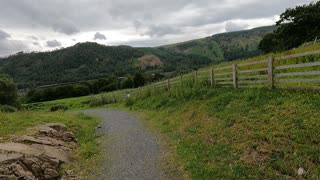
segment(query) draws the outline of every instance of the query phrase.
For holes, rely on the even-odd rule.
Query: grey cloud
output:
[[[62,44],[58,41],[56,40],[52,40],[50,41],[46,41],[47,46],[52,48],[55,47],[60,47],[61,45]]]
[[[3,25],[21,28],[49,27],[58,32],[70,35],[82,31],[86,31],[96,29],[112,29],[127,28],[128,25],[132,25],[134,21],[138,20],[143,23],[147,28],[156,22],[160,24],[170,24],[172,27],[177,26],[196,26],[211,23],[216,23],[234,19],[243,19],[263,17],[269,17],[280,13],[288,7],[298,4],[311,2],[311,0],[271,0],[267,1],[255,0],[246,1],[230,0],[178,0],[174,1],[170,0],[138,0],[134,1],[122,0],[112,1],[114,0],[107,0],[103,1],[99,0],[84,0],[80,1],[76,0],[57,0],[53,1],[45,0],[36,3],[32,0],[15,1],[9,0],[1,0],[0,7],[7,7],[0,10],[0,21]],[[186,16],[191,12],[197,12],[191,16]],[[186,15],[185,18],[177,18],[177,16],[182,16]]]
[[[60,19],[60,20],[55,22],[52,26],[55,31],[58,32],[65,34],[70,35],[80,32],[80,31],[72,21],[65,19]]]
[[[28,37],[32,40],[36,40],[34,41],[40,40],[35,36],[30,36]]]
[[[94,36],[94,40],[106,40],[107,39],[105,35],[98,32],[96,32]]]
[[[31,43],[35,46],[39,46],[41,45],[37,42],[33,42]]]
[[[237,0],[174,0],[134,0],[130,1],[126,0],[67,0],[43,0],[39,1],[29,0],[16,1],[10,0],[0,0],[0,18],[1,26],[19,30],[22,32],[31,32],[35,30],[50,34],[53,31],[68,35],[72,35],[81,32],[95,32],[98,30],[114,30],[135,29],[137,34],[149,35],[152,39],[148,40],[151,44],[161,43],[154,39],[169,35],[180,34],[186,38],[198,33],[185,30],[187,29],[207,26],[211,24],[223,24],[227,21],[238,19],[244,19],[265,18],[281,14],[286,8],[301,4],[309,3],[313,0],[270,0],[266,1],[256,0],[245,0],[241,1]],[[229,24],[225,29],[232,30],[239,28]],[[214,32],[217,30],[213,29],[208,31]]]
[[[28,51],[29,49],[29,48],[24,42],[16,40],[0,40],[0,57],[6,56],[22,51]]]
[[[11,37],[10,34],[7,33],[1,30],[0,31],[0,40],[3,40],[8,38]]]
[[[170,26],[166,25],[165,25],[150,25],[149,29],[143,34],[146,35],[150,35],[152,37],[159,37],[170,34],[178,34],[182,32],[180,29]]]
[[[1,30],[0,31],[0,57],[9,55],[17,52],[22,51],[28,50],[28,46],[22,41],[9,39],[7,39],[11,37],[11,35],[10,34]]]
[[[229,32],[242,30],[246,29],[250,26],[247,24],[239,24],[231,22],[227,22],[225,28],[226,32]]]

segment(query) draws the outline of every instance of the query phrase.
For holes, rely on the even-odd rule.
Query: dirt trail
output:
[[[134,117],[125,112],[117,110],[112,110],[99,109],[95,110],[87,110],[85,113],[97,116],[103,118],[101,126],[98,130],[98,133],[102,133],[106,135],[106,137],[103,143],[106,164],[101,167],[102,173],[98,179],[120,179],[155,180],[166,179],[164,173],[160,167],[160,163],[163,158],[160,151],[160,146],[155,136],[148,132],[138,120]]]

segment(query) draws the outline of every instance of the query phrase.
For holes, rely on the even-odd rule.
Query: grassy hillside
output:
[[[211,37],[211,40],[217,43],[220,47],[224,53],[224,57],[226,61],[228,61],[238,59],[243,59],[259,55],[262,53],[259,49],[258,51],[258,46],[260,42],[265,35],[270,33],[274,31],[276,28],[275,26],[267,26],[265,27],[261,27],[248,30],[218,34]]]
[[[126,99],[126,90],[98,95],[25,105],[25,108],[49,110],[55,105],[67,106],[71,109],[76,108],[84,108],[100,106],[124,108],[140,114],[154,130],[161,133],[173,150],[174,154],[174,162],[178,162],[195,179],[320,179],[320,163],[319,159],[320,149],[320,91],[289,90],[249,89],[209,88],[207,81],[199,81],[195,84],[191,81],[185,82],[182,91],[179,85],[168,91],[162,88],[155,93],[151,86],[142,89],[142,96],[138,96],[138,91],[130,90],[132,98]],[[284,55],[309,51],[319,49],[319,43],[307,47],[303,47],[282,53],[265,55],[238,62],[243,63],[263,59],[271,55],[278,57]],[[318,61],[318,55],[304,58],[290,59],[285,63],[310,62]],[[113,96],[124,101],[113,104]],[[305,172],[303,175],[298,175],[298,168],[303,168]],[[231,63],[224,63],[219,66],[224,66]]]
[[[241,59],[256,56],[261,54],[261,51],[258,50],[258,45],[262,38],[267,34],[273,32],[276,26],[268,26],[256,28],[249,30],[240,31],[236,32],[231,32],[214,35],[206,38],[194,40],[189,41],[170,45],[162,46],[162,48],[169,49],[180,53],[196,55],[209,58],[213,60],[216,63],[238,59]]]
[[[300,178],[315,179],[320,177],[319,147],[320,139],[320,93],[315,91],[274,90],[262,89],[242,89],[236,90],[225,88],[209,88],[200,82],[194,86],[190,84],[181,91],[178,87],[173,89],[169,92],[153,93],[144,92],[140,98],[133,98],[113,104],[107,99],[112,97],[110,93],[102,95],[68,99],[27,105],[31,108],[36,108],[48,110],[53,106],[58,104],[75,108],[88,108],[110,104],[104,107],[126,108],[139,113],[154,130],[161,133],[173,150],[175,161],[182,165],[185,170],[190,173],[193,179],[208,179],[212,178],[221,179],[274,179],[299,178],[297,173],[299,167],[304,168],[307,173]]]
[[[320,177],[319,147],[320,139],[320,93],[316,92],[281,90],[253,89],[248,90],[218,89],[211,89],[195,86],[182,91],[178,90],[135,100],[126,104],[134,111],[140,112],[149,124],[168,138],[178,156],[178,161],[183,163],[185,170],[191,173],[193,179],[277,179],[298,178],[297,172],[300,167],[304,168],[307,173],[299,178],[315,179]]]

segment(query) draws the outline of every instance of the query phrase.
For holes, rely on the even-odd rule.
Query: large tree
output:
[[[297,6],[294,8],[290,8],[280,15],[280,20],[276,24],[278,28],[271,34],[265,36],[259,45],[259,48],[265,52],[274,52],[286,50],[302,45],[305,42],[311,41],[320,36],[320,1],[316,2],[313,2],[307,5]]]
[[[18,98],[16,85],[15,84],[12,79],[5,75],[1,75],[0,73],[0,105],[4,105],[17,106],[18,104],[17,98]]]

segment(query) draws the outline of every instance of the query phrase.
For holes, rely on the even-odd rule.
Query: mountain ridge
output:
[[[69,47],[47,52],[42,52],[20,53],[4,58],[0,59],[0,74],[7,74],[14,78],[20,87],[37,86],[49,84],[97,79],[109,76],[123,77],[138,71],[142,71],[149,74],[160,73],[170,76],[196,69],[209,65],[241,58],[245,58],[259,54],[258,45],[263,36],[273,31],[275,26],[266,26],[237,32],[223,33],[199,39],[164,46],[154,47],[133,47],[125,45],[113,46],[107,46],[91,42],[79,43]],[[145,57],[153,57],[149,59]]]

